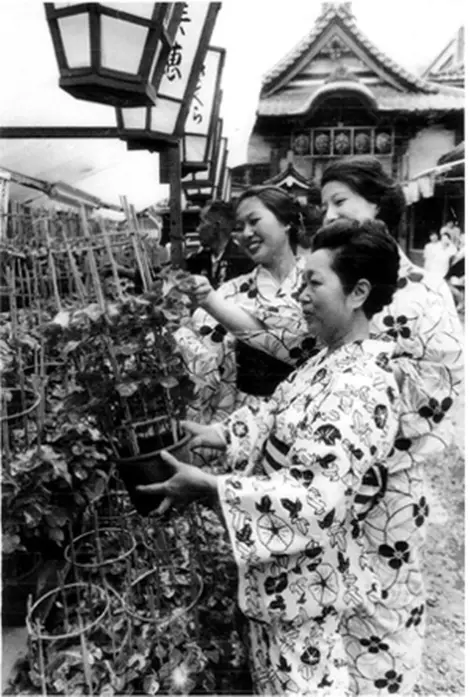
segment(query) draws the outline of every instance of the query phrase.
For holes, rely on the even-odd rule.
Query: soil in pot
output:
[[[116,461],[119,474],[127,489],[131,500],[139,514],[144,516],[148,515],[160,505],[164,498],[136,493],[135,486],[144,485],[164,482],[172,476],[173,470],[160,456],[160,451],[164,449],[185,462],[186,446],[191,436],[185,435],[178,443],[173,443],[172,435],[169,433],[156,436],[138,439],[140,455],[132,455],[130,449],[125,447],[120,449],[121,458]]]

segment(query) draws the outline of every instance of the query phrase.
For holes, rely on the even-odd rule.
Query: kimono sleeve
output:
[[[388,330],[398,333],[392,364],[404,406],[400,421],[400,447],[414,459],[423,461],[442,452],[452,443],[454,432],[452,416],[463,382],[464,355],[462,326],[446,283],[415,284],[401,303],[398,292],[396,322],[403,322],[401,327],[397,324]],[[415,319],[408,320],[406,313],[414,315]],[[413,305],[410,297],[413,293]]]
[[[236,291],[226,283],[219,289],[227,300],[232,300],[240,305],[244,310],[261,323],[262,327],[259,331],[238,331],[234,333],[236,337],[253,348],[257,349],[291,365],[296,365],[301,357],[302,353],[309,354],[316,344],[315,338],[310,337],[301,307],[295,297],[302,283],[301,267],[298,267],[287,281],[285,286],[277,292],[259,280],[259,274],[253,273],[237,280]]]
[[[386,457],[392,446],[397,430],[397,416],[395,380],[386,381],[380,377],[368,382],[363,376],[339,374],[334,381],[329,392],[320,403],[312,404],[307,413],[302,413],[293,428],[294,440],[287,453],[280,458],[277,467],[270,458],[272,472],[262,476],[249,476],[223,475],[217,481],[222,510],[237,562],[240,567],[267,563],[280,555],[296,555],[306,552],[313,544],[323,549],[334,544],[334,536],[344,535],[346,515],[354,505],[355,494],[360,490],[364,475]]]

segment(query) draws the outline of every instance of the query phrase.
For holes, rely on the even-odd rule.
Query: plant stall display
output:
[[[130,207],[125,228],[117,233],[81,215],[28,214],[16,210],[9,244],[23,255],[10,254],[4,271],[8,311],[0,316],[0,358],[8,402],[2,404],[2,479],[4,564],[22,552],[40,568],[45,556],[57,558],[58,568],[53,586],[39,592],[32,584],[27,619],[29,650],[6,694],[96,695],[149,694],[252,694],[243,631],[236,605],[237,573],[226,532],[216,513],[198,504],[173,508],[163,517],[153,513],[146,500],[135,495],[135,486],[169,476],[157,455],[163,447],[184,460],[191,461],[180,425],[192,396],[192,385],[172,335],[190,316],[191,307],[179,287],[184,272],[166,267],[154,275],[150,271],[145,243]],[[29,412],[28,389],[39,395],[39,402]],[[15,302],[16,296],[23,298],[21,308]]]

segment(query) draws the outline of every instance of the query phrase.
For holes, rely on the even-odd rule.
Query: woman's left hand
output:
[[[217,495],[217,483],[215,475],[205,472],[194,466],[181,462],[164,450],[160,455],[173,471],[172,476],[163,483],[136,486],[136,492],[150,496],[155,495],[159,497],[166,496],[156,511],[159,515],[165,513],[174,502],[185,500],[189,502],[201,498],[215,499]]]

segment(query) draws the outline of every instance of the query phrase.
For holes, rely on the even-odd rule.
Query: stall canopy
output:
[[[442,185],[458,183],[463,184],[465,179],[465,170],[464,141],[463,141],[450,151],[439,158],[435,167],[423,171],[404,183],[403,188],[408,206],[415,203],[422,198],[429,198],[434,196],[436,185]]]
[[[119,195],[124,195],[139,210],[155,203],[168,195],[168,186],[159,184],[159,156],[145,151],[128,151],[125,143],[114,137],[94,138],[86,137],[86,131],[116,129],[115,111],[113,107],[77,100],[58,87],[58,70],[42,3],[4,0],[0,3],[0,92],[0,168],[12,173],[10,184],[10,199],[41,203],[49,197],[46,192],[20,184],[15,174],[40,180],[57,187],[52,192],[66,189],[69,197],[72,189],[79,191],[78,197],[88,196],[99,201],[99,205],[112,208],[120,205]],[[80,128],[84,138],[32,137],[49,133],[48,129]],[[8,138],[13,127],[22,137]]]

